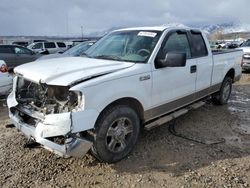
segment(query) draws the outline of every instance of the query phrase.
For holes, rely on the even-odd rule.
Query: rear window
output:
[[[192,56],[195,57],[200,57],[207,56],[208,54],[207,48],[204,40],[201,33],[191,33],[193,47],[192,50]]]
[[[7,46],[0,46],[0,53],[12,53],[11,47]]]
[[[63,48],[67,47],[66,46],[65,43],[61,42],[57,42],[58,47]]]
[[[46,49],[47,48],[56,48],[56,46],[54,42],[46,42],[48,43],[44,43]]]

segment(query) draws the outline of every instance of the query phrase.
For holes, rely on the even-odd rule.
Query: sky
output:
[[[117,0],[33,0],[0,0],[0,36],[20,35],[45,36],[77,36],[103,31],[112,28],[161,25],[171,23],[180,23],[186,25],[195,25],[200,26],[205,25],[226,23],[230,22],[246,24],[250,24],[249,0],[161,0],[125,0],[121,1]]]

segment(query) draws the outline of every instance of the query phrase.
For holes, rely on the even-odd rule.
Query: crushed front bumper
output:
[[[53,114],[44,116],[43,119],[33,114],[18,107],[12,92],[9,96],[7,101],[9,109],[9,116],[16,128],[29,138],[40,144],[45,148],[63,157],[68,157],[72,156],[73,157],[82,158],[88,151],[92,146],[92,142],[84,138],[80,137],[77,133],[72,131],[72,112],[65,113],[59,114]],[[63,144],[54,141],[50,138],[61,137],[64,136],[64,140]],[[22,114],[29,117],[29,121],[22,117],[21,118]]]

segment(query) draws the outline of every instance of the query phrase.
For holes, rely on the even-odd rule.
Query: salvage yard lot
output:
[[[228,105],[224,106],[216,106],[210,103],[177,119],[169,124],[174,125],[176,132],[198,141],[205,143],[210,142],[220,142],[217,144],[204,144],[177,137],[170,133],[168,125],[162,126],[151,131],[143,131],[140,140],[129,157],[115,164],[105,164],[99,162],[89,154],[81,160],[72,158],[68,159],[64,159],[57,156],[42,148],[38,148],[28,149],[23,147],[28,140],[14,128],[6,128],[6,125],[10,123],[7,114],[6,106],[2,103],[0,109],[0,187],[115,187],[250,187],[250,74],[243,74],[241,81],[234,86],[231,98]]]

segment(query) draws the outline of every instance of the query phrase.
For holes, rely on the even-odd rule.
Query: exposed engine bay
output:
[[[45,115],[50,114],[54,114],[68,112],[72,110],[78,106],[79,102],[81,99],[81,94],[73,91],[70,91],[68,86],[53,86],[41,83],[39,84],[32,82],[21,77],[18,77],[16,89],[16,99],[18,103],[26,108],[42,113]]]

